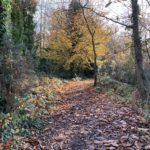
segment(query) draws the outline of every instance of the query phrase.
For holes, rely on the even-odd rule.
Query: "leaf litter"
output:
[[[49,110],[49,114],[45,114],[42,118],[49,122],[46,128],[40,131],[40,133],[34,133],[33,136],[24,143],[24,148],[28,149],[43,150],[143,150],[150,150],[150,125],[144,118],[143,113],[139,110],[121,101],[113,101],[107,94],[103,93],[99,93],[92,85],[92,81],[88,80],[84,81],[69,81],[62,85],[56,89],[59,99],[55,105]]]

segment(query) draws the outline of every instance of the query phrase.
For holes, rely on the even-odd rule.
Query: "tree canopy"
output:
[[[73,71],[73,74],[78,73],[82,70],[86,69],[91,70],[93,69],[93,55],[91,42],[91,38],[85,23],[82,13],[80,9],[76,10],[77,5],[71,3],[70,8],[69,10],[58,10],[54,11],[51,17],[51,26],[49,40],[49,50],[47,51],[42,52],[42,57],[44,57],[54,61],[58,64],[58,67],[61,67],[67,70]],[[96,33],[95,38],[97,53],[98,58],[105,55],[108,50],[107,45],[107,44],[109,40],[109,34],[110,34],[107,27],[104,27],[103,22],[95,16],[89,12],[87,10],[87,14],[88,20],[90,24],[94,29]],[[103,63],[100,60],[99,63]],[[73,7],[74,9],[71,8]]]

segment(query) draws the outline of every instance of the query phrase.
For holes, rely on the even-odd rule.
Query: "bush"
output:
[[[91,67],[87,68],[85,68],[73,67],[69,69],[66,69],[61,63],[61,65],[56,62],[58,61],[49,60],[51,59],[41,58],[39,56],[39,65],[38,67],[39,71],[46,73],[46,74],[60,78],[71,79],[71,78],[75,78],[76,76],[76,75],[82,78],[90,78],[94,75],[93,64],[91,64]]]
[[[129,67],[128,64],[123,64],[125,65],[121,65],[119,66],[118,64],[115,68],[113,74],[111,77],[114,79],[124,83],[135,85],[136,84],[135,71],[134,69]]]
[[[125,83],[120,82],[116,80],[112,79],[108,76],[99,76],[98,81],[98,86],[101,91],[110,91],[110,90],[119,95],[123,97],[125,97],[132,93],[132,92],[134,89],[132,86]]]
[[[1,113],[0,116],[1,123],[0,121],[0,123],[2,126],[0,130],[0,135],[1,135],[0,139],[1,137],[0,143],[6,143],[9,139],[14,137],[17,136],[17,137],[21,136],[28,137],[31,133],[31,129],[35,128],[37,129],[41,128],[41,125],[36,118],[35,118],[27,113],[27,112],[22,113],[21,111],[16,111],[18,112],[5,114]]]
[[[100,66],[99,70],[99,74],[102,76],[106,75],[115,80],[125,83],[129,84],[134,85],[136,84],[135,73],[135,65],[134,61],[133,56],[128,54],[124,59],[122,62],[121,58],[116,58],[113,60],[108,60]]]
[[[18,104],[17,108],[13,112],[5,114],[4,113],[0,113],[0,145],[7,145],[7,141],[8,143],[11,138],[12,142],[9,148],[12,149],[21,149],[21,148],[17,146],[21,145],[19,138],[20,140],[20,138],[24,139],[33,135],[36,130],[36,134],[37,133],[41,130],[38,130],[46,126],[47,125],[47,121],[43,119],[42,118],[41,116],[45,115],[49,115],[51,112],[51,108],[55,103],[56,97],[57,99],[55,92],[55,88],[63,84],[63,81],[59,79],[55,78],[51,79],[47,77],[42,76],[38,82],[35,87],[32,87],[30,92],[25,92],[24,96],[20,96],[16,97],[17,104]]]

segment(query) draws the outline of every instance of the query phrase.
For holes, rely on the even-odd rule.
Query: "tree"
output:
[[[49,39],[49,51],[47,52],[43,52],[43,57],[45,57],[56,62],[56,64],[58,64],[57,68],[61,68],[64,70],[68,70],[68,72],[70,72],[72,77],[74,77],[76,73],[77,74],[79,75],[86,70],[91,71],[93,71],[94,58],[93,55],[93,50],[91,42],[91,37],[87,28],[82,12],[81,8],[77,10],[72,8],[73,4],[71,3],[69,10],[59,9],[53,12],[51,16],[51,27]],[[91,19],[95,16],[90,15],[88,15],[91,25],[93,21],[93,26],[95,29],[95,41],[96,45],[95,46],[97,49],[97,58],[102,55],[104,55],[107,50],[107,45],[106,47],[109,38],[107,38],[108,33],[107,33],[100,20],[96,19]]]
[[[9,5],[9,1],[0,0],[0,111],[7,112],[11,110],[13,106],[14,94],[13,96],[12,90],[13,92],[12,85],[12,71],[11,73],[12,68],[11,55],[11,51],[5,44],[4,34],[6,36],[7,31],[6,28],[6,22],[8,14]]]
[[[91,27],[90,25],[87,18],[85,14],[85,11],[83,7],[82,8],[82,12],[85,22],[86,25],[88,30],[91,37],[91,42],[93,50],[94,58],[94,86],[98,85],[97,84],[97,79],[98,69],[97,60],[97,56],[95,42],[95,31],[96,33],[95,28],[94,26],[93,28],[94,24],[93,25],[94,21],[91,17],[92,21]]]
[[[133,34],[134,51],[135,53],[136,69],[137,80],[138,85],[138,89],[140,93],[143,100],[145,100],[150,101],[150,84],[144,72],[143,65],[143,61],[142,48],[141,39],[139,31],[139,9],[138,0],[131,0],[132,8],[132,14],[133,28],[132,26]]]
[[[67,18],[66,27],[67,35],[70,37],[71,47],[69,51],[70,51],[70,58],[72,58],[77,55],[78,52],[75,50],[77,46],[81,40],[83,36],[83,32],[82,32],[80,27],[77,24],[77,20],[80,19],[81,19],[81,8],[80,4],[78,0],[72,0],[69,6],[69,7],[68,11],[66,15],[67,16],[66,20]],[[71,75],[74,76],[76,72],[75,70],[77,68],[75,67],[76,63],[74,60],[71,60],[69,66],[70,64],[70,70],[73,74]]]
[[[13,26],[12,30],[12,34],[14,42],[18,44],[22,44],[26,47],[23,49],[24,53],[27,53],[26,49],[30,51],[30,53],[33,49],[34,43],[34,27],[35,29],[34,23],[34,19],[33,21],[35,11],[36,3],[36,1],[34,0],[25,0],[27,1],[19,0],[14,0],[12,4],[12,11],[11,15],[12,25]]]
[[[3,91],[4,84],[4,80],[3,67],[2,62],[3,64],[4,56],[3,58],[4,54],[4,50],[3,45],[4,45],[3,41],[3,37],[6,31],[5,26],[6,13],[5,15],[6,12],[4,11],[6,11],[3,6],[3,2],[4,1],[0,0],[0,53],[1,51],[0,56],[1,60],[0,65],[1,63],[0,68],[0,76],[1,74],[0,81],[0,107],[1,105],[0,111],[3,111],[5,103],[6,102],[4,96],[3,97],[4,89]]]
[[[21,8],[21,1],[19,0],[14,0],[12,4],[11,18],[12,22],[12,33],[13,41],[17,44],[23,43],[23,37],[24,39],[23,34],[24,30],[23,28],[24,24],[23,20],[23,16]]]
[[[146,76],[144,71],[143,64],[143,60],[142,47],[140,34],[139,27],[139,17],[140,11],[138,3],[138,0],[131,0],[132,12],[132,18],[130,18],[132,23],[131,25],[123,23],[119,21],[108,17],[103,13],[99,13],[90,8],[88,8],[86,4],[84,7],[85,8],[92,11],[93,12],[97,15],[99,16],[115,23],[123,26],[127,28],[127,29],[131,29],[133,33],[134,52],[135,56],[135,60],[136,64],[135,63],[136,69],[136,76],[137,80],[138,90],[140,94],[142,99],[145,100],[150,101],[150,85],[149,81]],[[87,0],[87,5],[89,1]],[[110,2],[109,6],[111,4]]]
[[[22,53],[24,53],[24,56],[28,56],[26,54],[28,51],[31,54],[33,48],[34,42],[34,22],[33,17],[35,10],[36,2],[33,0],[32,1],[28,0],[29,1],[17,0],[12,1],[10,0],[0,0],[0,53],[0,111],[7,112],[13,109],[16,104],[15,101],[15,95],[19,93],[16,89],[16,85],[19,78],[18,71],[18,70],[22,73],[19,69],[23,70],[24,69],[25,71],[25,68],[21,68],[20,65],[21,60],[23,60]],[[28,57],[23,57],[26,58]]]
[[[3,0],[0,0],[0,48],[3,44],[3,37],[5,33],[6,29],[5,28],[5,21],[6,15],[6,11],[2,4],[3,4]]]

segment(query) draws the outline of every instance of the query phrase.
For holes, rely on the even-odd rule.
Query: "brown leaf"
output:
[[[4,144],[3,143],[3,148],[6,149],[10,149],[13,143],[13,141],[14,140],[10,139]]]
[[[26,141],[26,143],[30,143],[30,144],[35,146],[39,144],[39,141],[35,138],[30,138],[30,139]]]
[[[0,144],[0,150],[3,150],[3,144]]]
[[[62,140],[66,137],[62,134],[61,134],[57,137],[55,137],[55,140],[58,142],[64,141]]]
[[[143,145],[143,144],[137,141],[136,140],[135,145],[137,150],[141,150]]]

